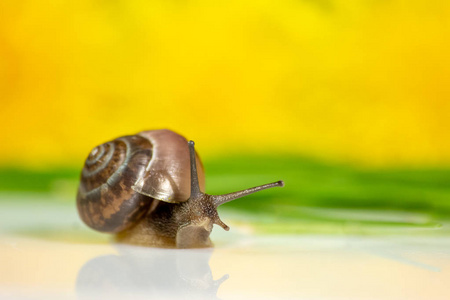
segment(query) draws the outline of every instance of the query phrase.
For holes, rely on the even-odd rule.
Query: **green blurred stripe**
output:
[[[0,191],[23,192],[50,192],[57,188],[58,183],[62,181],[75,181],[79,178],[80,171],[78,170],[68,168],[64,168],[36,171],[38,170],[28,170],[9,167],[7,168],[0,169]]]
[[[428,212],[439,215],[450,215],[450,169],[434,169],[430,168],[370,170],[298,157],[246,156],[230,156],[204,162],[206,172],[207,192],[213,194],[225,193],[281,179],[287,184],[283,189],[274,188],[225,205],[230,208],[251,211],[272,211],[274,205],[349,208],[393,209]],[[80,170],[64,168],[44,171],[34,171],[9,168],[0,169],[0,191],[17,192],[33,192],[48,193],[57,190],[65,190],[74,196]]]

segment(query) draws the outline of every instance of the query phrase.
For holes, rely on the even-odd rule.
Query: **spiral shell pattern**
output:
[[[138,178],[142,177],[144,172],[152,157],[152,145],[149,140],[137,135],[119,138],[96,147],[91,152],[86,160],[81,176],[81,181],[77,197],[77,205],[80,217],[89,227],[102,232],[119,232],[130,227],[146,214],[151,204],[153,199],[136,192],[131,188]]]

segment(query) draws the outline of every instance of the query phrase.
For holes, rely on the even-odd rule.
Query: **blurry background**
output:
[[[450,213],[450,4],[444,1],[372,1],[342,0],[222,1],[62,0],[18,1],[2,0],[0,7],[0,204],[26,202],[29,208],[53,202],[74,205],[78,177],[85,158],[94,146],[119,136],[131,134],[147,129],[169,128],[195,141],[206,168],[207,193],[222,193],[281,179],[287,183],[284,189],[274,189],[228,205],[245,225],[252,222],[258,230],[283,233],[318,232],[332,233],[347,232],[368,233],[390,228],[440,229]]]

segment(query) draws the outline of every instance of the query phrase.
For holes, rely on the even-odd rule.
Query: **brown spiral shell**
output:
[[[93,149],[86,160],[81,176],[81,181],[77,197],[77,205],[81,219],[90,227],[96,230],[106,232],[119,232],[131,226],[134,222],[142,217],[146,212],[153,199],[136,192],[130,188],[144,172],[152,156],[152,146],[148,140],[139,136],[126,136],[101,145]]]
[[[153,130],[151,131],[143,131],[136,135],[121,137],[96,147],[90,153],[83,168],[77,196],[77,206],[80,217],[90,228],[103,232],[117,233],[126,229],[137,223],[148,211],[150,207],[156,207],[158,200],[175,203],[186,201],[189,197],[190,190],[189,153],[186,138],[168,130]],[[204,189],[204,174],[202,165],[198,159],[199,179],[201,188]]]

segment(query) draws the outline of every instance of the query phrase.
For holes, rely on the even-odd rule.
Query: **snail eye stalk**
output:
[[[275,187],[284,187],[284,182],[282,181],[275,182],[258,186],[235,192],[230,193],[222,195],[209,195],[213,203],[216,208],[223,204],[248,195],[267,189]],[[195,153],[195,144],[192,140],[188,142],[190,154],[191,181],[191,199],[195,199],[203,197],[205,194],[200,191],[197,173]]]
[[[188,142],[190,155],[190,162],[191,182],[191,190],[190,199],[194,199],[203,196],[203,194],[200,190],[198,177],[197,170],[195,152],[195,147],[194,149],[195,143],[191,141]]]
[[[283,181],[278,181],[276,182],[275,182],[258,186],[235,192],[230,193],[222,195],[213,195],[212,197],[214,205],[217,207],[223,204],[234,200],[263,190],[268,189],[275,187],[281,187],[285,186]]]

